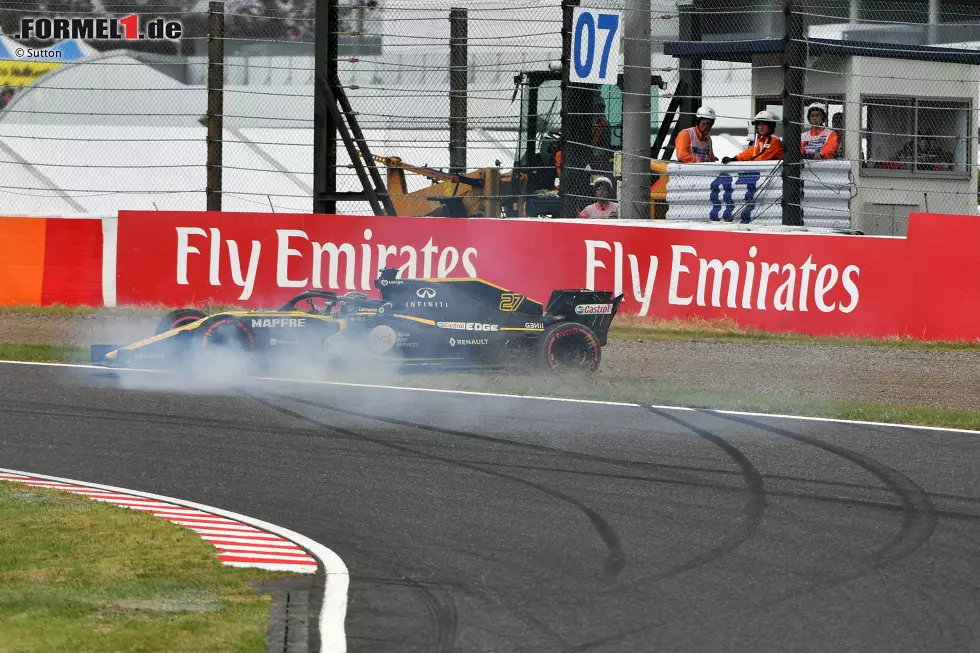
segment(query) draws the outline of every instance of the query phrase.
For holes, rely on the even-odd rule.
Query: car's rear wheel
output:
[[[573,373],[592,373],[598,369],[601,359],[601,348],[597,337],[593,331],[586,326],[575,323],[559,323],[549,327],[543,332],[539,345],[538,360],[545,371],[558,374]]]
[[[179,309],[169,313],[162,318],[158,324],[155,334],[159,335],[173,329],[181,327],[206,317],[206,313],[195,309]]]

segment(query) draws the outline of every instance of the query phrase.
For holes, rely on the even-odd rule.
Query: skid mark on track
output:
[[[901,504],[904,517],[901,528],[886,545],[875,551],[868,560],[872,567],[880,568],[911,555],[931,538],[937,524],[936,509],[928,493],[914,481],[897,470],[852,450],[811,437],[743,417],[732,415],[718,415],[719,418],[731,421],[805,444],[828,452],[862,468],[883,482],[896,496]]]
[[[754,601],[740,609],[725,612],[730,615],[762,609],[798,599],[803,596],[842,585],[911,555],[930,539],[936,527],[938,514],[928,493],[915,482],[897,470],[856,452],[821,440],[755,421],[742,416],[714,413],[711,415],[793,440],[828,452],[862,468],[880,480],[898,499],[900,505],[882,504],[877,506],[870,502],[845,500],[841,503],[873,504],[868,506],[902,510],[904,517],[901,528],[888,542],[869,555],[867,568],[834,575],[821,581],[787,591],[761,601]],[[647,633],[660,625],[651,623],[569,649],[567,653],[577,653]],[[754,478],[755,474],[746,475],[744,456],[731,456],[742,468],[743,477]],[[676,422],[680,420],[654,408],[653,413]],[[958,639],[964,631],[954,626],[954,639]],[[688,425],[699,430],[703,438],[709,431]],[[731,539],[720,545],[722,549],[731,543]],[[754,509],[746,507],[750,514]]]
[[[383,446],[395,448],[431,459],[480,472],[492,476],[519,483],[540,491],[575,507],[588,517],[593,527],[609,550],[604,570],[604,579],[608,580],[616,576],[625,566],[625,557],[618,534],[599,513],[575,498],[559,491],[525,479],[482,467],[477,463],[470,463],[429,454],[381,440],[377,440],[356,433],[355,436]],[[438,428],[403,420],[397,420],[379,417],[347,410],[331,405],[291,397],[277,396],[278,399],[311,407],[426,431],[492,442],[496,444],[510,444],[544,450],[550,453],[592,459],[593,457],[537,445],[530,445],[459,431]],[[254,395],[246,393],[250,397],[280,412],[284,410],[266,402]],[[309,421],[313,419],[288,410],[287,414]],[[327,426],[333,431],[343,433],[354,433],[332,426]],[[625,461],[614,461],[618,464],[626,464]],[[603,462],[613,462],[604,458]]]
[[[368,436],[343,428],[275,404],[247,391],[242,391],[243,395],[281,414],[327,429],[332,433],[357,439],[384,447],[477,472],[526,486],[573,506],[587,516],[592,526],[609,551],[604,565],[602,579],[609,580],[615,578],[625,566],[626,558],[618,535],[600,514],[576,499],[557,490],[520,478],[468,463],[419,451],[415,449]],[[452,651],[457,628],[457,619],[454,606],[448,613],[444,606],[453,604],[451,596],[446,594],[435,597],[430,591],[425,596],[426,605],[435,606],[437,616],[433,625],[436,640],[440,646],[440,651]],[[290,402],[295,400],[280,397]],[[321,406],[315,406],[321,409],[330,410]]]
[[[724,439],[681,418],[664,413],[652,407],[651,412],[686,428],[721,450],[736,464],[743,479],[744,487],[739,491],[748,493],[745,505],[742,511],[742,520],[738,528],[717,545],[679,565],[657,574],[632,580],[626,587],[630,587],[643,583],[662,580],[702,566],[730,554],[753,536],[762,520],[767,505],[765,484],[762,476],[748,458],[737,448]]]
[[[116,410],[105,408],[98,408],[49,404],[38,402],[35,406],[42,409],[5,407],[0,403],[0,414],[22,415],[75,421],[84,420],[145,424],[191,429],[222,430],[237,433],[253,433],[263,435],[269,432],[270,427],[254,427],[231,420],[223,420],[198,417],[184,417],[155,413],[150,413]],[[293,435],[308,435],[317,433],[310,429],[292,429],[275,427],[278,433]]]
[[[719,559],[731,553],[753,536],[762,520],[767,505],[765,484],[763,478],[750,460],[737,448],[724,439],[681,418],[663,412],[651,407],[651,412],[688,429],[699,437],[720,449],[738,466],[745,487],[742,491],[748,493],[739,527],[716,546],[682,564],[658,574],[632,581],[631,586],[639,583],[662,580],[699,567]]]
[[[394,649],[417,648],[440,653],[452,652],[458,628],[458,618],[455,604],[449,591],[438,585],[417,580],[403,573],[398,573],[389,578],[360,576],[352,576],[353,580],[369,585],[403,588],[418,596],[424,606],[429,620],[430,630],[433,634],[433,640],[415,643],[400,641]],[[378,615],[387,618],[398,616],[394,614],[382,613]],[[352,639],[365,639],[358,637],[352,637]]]
[[[936,510],[928,493],[911,479],[895,469],[854,451],[813,438],[775,427],[741,416],[711,412],[713,416],[772,433],[830,453],[862,468],[880,480],[898,499],[900,505],[882,504],[858,500],[839,500],[845,504],[859,504],[874,508],[900,509],[905,517],[899,531],[883,546],[874,551],[867,559],[867,565],[861,569],[835,574],[820,581],[786,591],[759,601],[751,601],[740,607],[715,614],[714,618],[730,617],[755,612],[845,584],[910,556],[928,541],[935,531],[939,516],[946,513]],[[646,626],[634,628],[615,636],[606,637],[569,650],[579,652],[646,633],[660,625],[652,623]],[[967,647],[971,634],[948,613],[952,626],[950,636],[955,646]],[[829,500],[804,494],[802,498]],[[933,602],[932,597],[923,597]],[[954,514],[950,516],[968,516]]]
[[[748,498],[742,512],[743,518],[738,528],[717,545],[682,563],[657,574],[636,578],[625,584],[619,584],[609,590],[620,592],[645,584],[661,581],[698,568],[725,557],[752,538],[763,518],[767,504],[765,483],[762,476],[751,461],[736,447],[723,438],[680,418],[651,406],[651,413],[682,426],[721,450],[737,465],[746,487],[741,492],[748,492]],[[632,628],[565,649],[565,653],[581,653],[647,633],[662,626],[660,621],[638,625]]]
[[[539,444],[518,441],[448,428],[439,427],[401,419],[381,416],[354,410],[333,404],[312,401],[278,394],[278,398],[292,402],[355,417],[456,437],[497,445],[511,447],[593,463],[599,463],[633,469],[640,468],[645,469],[656,468],[665,473],[671,474],[678,478],[690,479],[685,472],[700,471],[695,468],[669,465],[660,465],[643,462],[618,459],[566,450]]]
[[[450,592],[437,591],[425,584],[405,576],[408,586],[422,597],[430,615],[433,632],[438,636],[434,644],[438,652],[445,653],[452,651],[458,628],[458,618],[455,603]]]
[[[580,653],[610,644],[616,643],[648,632],[663,625],[660,621],[652,624],[645,624],[634,628],[597,639],[564,649],[563,653]]]
[[[574,475],[633,482],[717,490],[735,493],[744,493],[745,487],[720,482],[679,480],[671,478],[662,478],[553,467],[499,463],[483,463],[475,462],[475,464],[495,465],[500,468],[528,470],[545,473]],[[851,506],[857,506],[885,511],[904,511],[904,505],[856,497],[838,497],[819,494],[784,490],[774,490],[767,487],[766,498],[776,497],[801,499],[810,501]],[[874,491],[889,492],[888,488],[861,484],[817,481],[808,479],[762,474],[763,480],[780,480]],[[980,514],[937,508],[930,513],[937,517],[964,520],[980,520]],[[690,468],[703,474],[727,476],[741,474],[737,472],[707,468]],[[931,497],[940,497],[959,501],[980,502],[980,498],[965,497],[957,495],[930,493]]]
[[[480,602],[481,606],[493,605],[494,609],[505,610],[525,626],[530,626],[545,634],[554,641],[565,643],[565,638],[548,623],[536,617],[524,608],[507,605],[504,601],[505,595],[498,589],[489,585],[486,579],[479,584],[480,591],[467,584],[455,582],[444,582],[434,583],[409,579],[403,575],[398,579],[394,573],[391,578],[372,576],[352,576],[352,579],[361,583],[394,586],[403,586],[413,589],[411,585],[416,583],[424,588],[450,590],[460,595],[465,595]],[[386,619],[400,616],[399,612],[383,612],[378,615]],[[499,561],[480,556],[483,561],[493,564]],[[406,648],[407,644],[400,641],[396,651]],[[448,550],[458,553],[463,553],[460,549],[449,547]],[[465,551],[469,555],[473,555],[473,551]],[[455,610],[454,603],[451,609]]]
[[[784,437],[828,452],[864,469],[882,481],[899,498],[904,516],[901,528],[884,546],[878,548],[867,558],[865,567],[849,572],[833,574],[820,581],[784,592],[775,597],[747,606],[746,610],[757,610],[775,606],[787,601],[796,601],[807,595],[840,586],[867,575],[873,571],[880,570],[913,554],[931,538],[938,525],[937,512],[928,493],[914,481],[899,471],[855,451],[814,438],[762,423],[741,416],[716,414],[717,417]],[[957,646],[966,646],[972,636],[963,629],[957,620],[949,614],[953,626],[951,635]]]
[[[604,578],[610,579],[616,576],[625,566],[625,556],[618,534],[601,515],[577,499],[559,491],[521,478],[481,467],[477,465],[453,459],[426,453],[411,448],[361,434],[328,424],[322,421],[276,405],[266,401],[258,396],[246,393],[246,395],[274,410],[301,420],[320,425],[334,432],[347,435],[382,446],[413,454],[421,455],[428,459],[437,461],[475,471],[494,477],[521,484],[541,492],[574,507],[586,515],[595,530],[608,549],[608,554],[603,568]],[[311,402],[282,397],[277,398],[325,410],[334,410],[328,406],[323,406]]]

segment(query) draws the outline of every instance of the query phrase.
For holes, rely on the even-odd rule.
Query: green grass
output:
[[[45,315],[101,316],[118,317],[150,317],[164,314],[171,309],[164,307],[128,307],[108,308],[84,306],[72,306],[57,304],[42,306],[0,306],[0,314]]]
[[[46,344],[0,342],[0,360],[12,360],[36,362],[81,363],[90,362],[89,350],[83,348]]]
[[[190,531],[159,518],[55,491],[0,481],[0,653],[101,653],[119,651],[183,653],[215,652],[264,653],[270,597],[259,593],[251,583],[275,580],[286,575],[223,566],[216,557],[214,548]]]
[[[664,320],[626,316],[616,319],[609,333],[610,340],[635,340],[701,342],[750,342],[776,344],[793,344],[843,346],[886,347],[916,350],[961,350],[980,351],[980,341],[922,341],[906,337],[878,338],[813,336],[787,332],[772,332],[743,327],[730,320]]]
[[[840,346],[885,347],[915,350],[957,350],[980,351],[980,342],[966,341],[921,341],[904,338],[875,339],[848,337],[822,337],[785,333],[722,333],[679,331],[649,328],[628,327],[617,329],[612,329],[609,334],[610,340],[638,340],[682,342],[748,342],[770,344],[790,344]]]

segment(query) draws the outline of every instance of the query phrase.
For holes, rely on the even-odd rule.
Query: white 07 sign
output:
[[[619,71],[622,18],[620,12],[576,7],[573,12],[570,81],[575,82],[595,84],[617,84]]]

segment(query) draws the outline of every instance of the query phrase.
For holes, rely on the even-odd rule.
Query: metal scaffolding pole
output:
[[[314,54],[315,78],[314,101],[314,179],[313,212],[320,214],[336,214],[336,201],[327,198],[336,194],[337,150],[337,127],[333,113],[328,107],[329,95],[326,90],[337,73],[337,56],[338,52],[337,35],[339,27],[337,0],[321,0],[315,4],[315,35]]]
[[[619,214],[622,219],[639,219],[650,218],[650,165],[649,161],[651,141],[651,43],[650,39],[651,13],[649,0],[627,0],[625,5],[624,28],[623,133],[622,164],[622,189]]]
[[[450,169],[452,173],[465,175],[467,170],[467,113],[468,81],[468,10],[464,8],[452,8],[450,15],[450,110],[449,118],[450,146]]]
[[[208,102],[206,118],[207,128],[207,158],[206,205],[208,211],[221,211],[222,201],[223,116],[224,52],[224,0],[211,0],[209,4],[208,39]]]
[[[559,153],[562,158],[562,163],[559,173],[559,185],[560,207],[559,218],[574,217],[574,205],[573,198],[568,197],[569,185],[574,176],[569,173],[570,157],[568,132],[570,122],[568,118],[570,99],[569,89],[572,45],[572,29],[575,7],[579,5],[579,0],[562,0],[562,59],[560,89],[561,87],[561,130],[559,140]]]
[[[800,226],[804,225],[802,204],[803,190],[802,174],[803,164],[799,144],[801,140],[801,124],[803,119],[805,70],[807,64],[806,53],[804,17],[796,4],[797,0],[784,0],[785,22],[783,112],[783,138],[786,145],[782,167],[783,196],[782,201],[782,221],[784,225]]]
[[[702,102],[702,89],[703,83],[702,62],[700,58],[683,57],[678,59],[680,69],[678,77],[680,81],[684,82],[686,90],[685,97],[681,101],[681,115],[678,121],[678,131],[695,125],[695,114]],[[679,41],[689,43],[700,42],[702,38],[702,27],[701,18],[696,3],[693,1],[679,5]]]

